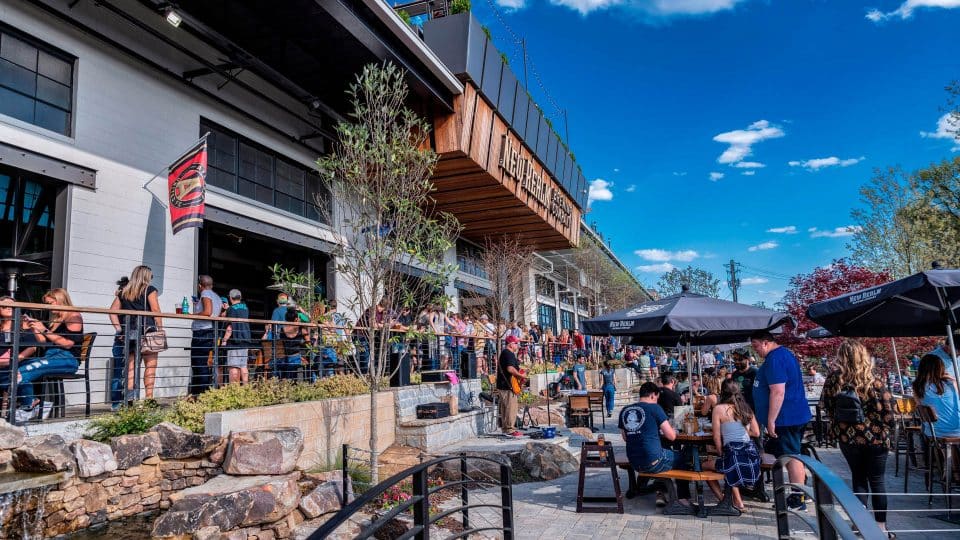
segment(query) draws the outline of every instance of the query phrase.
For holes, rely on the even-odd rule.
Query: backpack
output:
[[[852,386],[847,385],[836,395],[835,405],[834,420],[838,422],[843,422],[849,424],[859,424],[865,421],[862,403],[858,394]]]

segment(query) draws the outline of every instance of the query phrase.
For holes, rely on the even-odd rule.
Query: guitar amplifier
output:
[[[425,383],[429,382],[436,383],[440,382],[445,383],[450,382],[446,375],[447,372],[452,372],[452,370],[433,370],[431,371],[421,371],[421,382]]]
[[[433,419],[444,418],[450,416],[450,407],[449,403],[439,402],[431,403],[416,405],[416,417],[419,419]]]

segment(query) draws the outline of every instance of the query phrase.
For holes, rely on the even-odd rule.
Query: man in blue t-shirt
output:
[[[759,331],[751,335],[751,344],[755,351],[765,359],[758,369],[754,383],[753,398],[756,416],[759,423],[766,428],[767,435],[771,440],[771,450],[775,457],[800,453],[802,434],[811,417],[808,403],[806,399],[800,363],[790,350],[777,344],[769,331]],[[799,461],[791,460],[787,464],[790,481],[796,484],[803,484],[805,476],[804,467]],[[805,510],[803,495],[798,492],[790,495],[787,502],[791,508]]]
[[[586,373],[585,359],[584,354],[578,353],[576,357],[576,362],[573,368],[573,376],[575,384],[577,390],[587,390]]]
[[[626,443],[626,453],[631,465],[637,472],[658,473],[673,469],[688,469],[681,461],[679,453],[661,447],[661,436],[670,442],[676,439],[676,433],[670,424],[664,410],[657,404],[660,388],[654,383],[649,381],[642,384],[639,390],[639,401],[623,408],[619,417],[619,428],[623,439]],[[687,482],[678,482],[677,487],[677,497],[681,503],[686,503],[689,498],[689,486]],[[661,496],[658,495],[658,507],[660,502]]]

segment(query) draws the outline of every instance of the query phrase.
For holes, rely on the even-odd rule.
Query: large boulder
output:
[[[205,483],[170,495],[171,506],[168,512],[160,516],[154,523],[153,536],[163,538],[190,535],[206,527],[216,527],[223,531],[277,521],[296,509],[300,501],[300,493],[298,484],[299,472],[282,476],[256,476],[240,477],[220,475]]]
[[[337,489],[337,485],[333,483],[322,483],[306,495],[301,498],[299,505],[300,510],[307,519],[313,519],[327,513],[339,511],[341,507],[340,501],[342,497],[342,492]]]
[[[117,470],[118,463],[110,447],[105,444],[89,440],[81,439],[74,442],[71,446],[74,456],[77,462],[78,471],[78,475],[82,478],[90,477]]]
[[[334,485],[341,498],[343,493],[343,488],[344,476],[341,470],[333,470],[324,472],[304,473],[304,480],[310,482],[311,487],[315,487],[320,484],[329,483]],[[352,478],[347,474],[346,479],[347,504],[354,499],[354,494],[352,482]]]
[[[51,434],[28,437],[22,445],[14,450],[12,463],[15,470],[22,472],[55,472],[73,470],[75,463],[74,456],[69,450],[65,440],[59,435]]]
[[[552,480],[573,472],[579,470],[579,463],[569,451],[559,445],[528,442],[520,453],[520,463],[532,478],[538,480]]]
[[[512,462],[509,456],[500,451],[474,451],[466,453],[467,476],[470,480],[489,482],[500,482],[500,471],[501,465],[511,466]],[[450,460],[442,463],[441,468],[444,480],[451,481],[459,481],[461,477],[461,460]],[[471,458],[488,458],[486,459],[469,459]]]
[[[536,407],[530,407],[529,411],[533,422],[542,427],[549,425],[562,427],[565,426],[565,421],[563,416],[557,409],[557,407],[551,407],[548,416],[546,407],[538,406]]]
[[[22,427],[11,425],[7,421],[0,419],[0,450],[8,450],[16,448],[22,445],[26,437],[26,432]]]
[[[224,473],[232,475],[260,475],[267,474],[274,475],[285,474],[293,471],[302,452],[304,444],[302,433],[298,428],[279,428],[244,432],[232,432],[229,437],[223,465]]]
[[[222,437],[195,433],[169,422],[164,422],[152,428],[150,432],[156,433],[159,439],[161,449],[159,454],[162,459],[182,459],[202,456],[212,451],[221,441]]]
[[[139,465],[146,459],[154,456],[158,456],[161,450],[160,440],[157,434],[153,432],[149,432],[141,435],[125,435],[112,438],[110,444],[118,464],[118,469],[127,469]]]

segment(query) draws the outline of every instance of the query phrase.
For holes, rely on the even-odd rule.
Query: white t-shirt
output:
[[[208,289],[202,292],[200,298],[194,304],[194,309],[193,314],[199,314],[203,312],[203,307],[202,298],[209,298],[212,305],[211,316],[216,317],[220,316],[222,309],[222,301],[219,295]],[[191,330],[212,330],[214,326],[213,321],[201,320],[194,320],[191,325]]]

